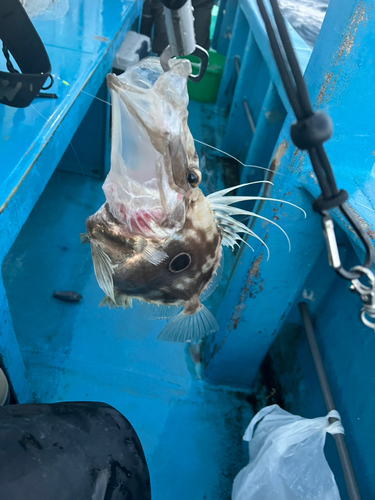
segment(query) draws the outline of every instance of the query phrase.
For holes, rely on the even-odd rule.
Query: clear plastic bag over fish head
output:
[[[176,60],[168,72],[163,72],[158,58],[150,57],[131,67],[120,76],[108,75],[107,80],[111,92],[112,112],[112,135],[111,168],[103,187],[110,212],[119,222],[125,224],[132,235],[139,234],[146,237],[160,239],[166,238],[183,227],[185,219],[186,195],[191,189],[187,182],[188,169],[194,166],[198,168],[198,161],[192,137],[187,124],[188,111],[187,79],[192,70],[188,60]]]
[[[250,463],[238,473],[234,481],[231,500],[340,500],[339,492],[332,472],[326,460],[323,449],[327,432],[332,434],[344,432],[340,420],[330,424],[329,417],[339,417],[338,412],[331,412],[325,417],[308,419],[293,415],[283,410],[277,405],[272,405],[261,410],[251,421],[244,435],[244,440],[249,441]]]

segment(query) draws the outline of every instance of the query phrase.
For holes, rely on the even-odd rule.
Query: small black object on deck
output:
[[[70,302],[77,302],[82,299],[82,295],[76,292],[72,291],[55,291],[53,295],[53,297],[54,297],[60,300]]]

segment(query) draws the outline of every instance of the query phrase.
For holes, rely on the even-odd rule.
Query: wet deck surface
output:
[[[252,411],[243,394],[209,386],[199,379],[199,363],[194,363],[185,345],[159,342],[155,339],[164,325],[164,320],[154,321],[144,308],[135,307],[128,311],[97,308],[103,296],[94,276],[89,245],[80,245],[79,233],[84,231],[84,220],[99,208],[104,199],[100,181],[68,172],[56,171],[4,262],[3,275],[15,329],[24,359],[35,400],[42,402],[77,400],[103,401],[114,406],[128,418],[138,433],[144,448],[150,469],[154,500],[204,500],[230,499],[232,479],[247,460],[246,446],[242,441],[242,434],[252,415]],[[215,118],[209,109],[200,116],[202,107],[193,105],[192,129],[195,136],[208,142],[210,132],[216,134],[216,127],[209,128]],[[71,290],[81,294],[84,298],[78,303],[61,302],[52,297],[54,290]],[[221,171],[211,171],[212,186],[223,187]]]

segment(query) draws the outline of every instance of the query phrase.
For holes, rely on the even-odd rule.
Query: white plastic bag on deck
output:
[[[327,431],[332,434],[345,433],[340,420],[330,424],[328,417],[341,418],[335,410],[324,417],[308,419],[293,415],[283,410],[277,405],[272,405],[261,410],[251,421],[246,431],[243,439],[249,442],[250,463],[238,473],[234,481],[231,500],[340,500],[339,492],[332,472],[325,458],[323,450]]]

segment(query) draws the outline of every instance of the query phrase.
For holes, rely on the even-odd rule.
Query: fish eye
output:
[[[169,268],[171,272],[178,273],[183,271],[189,267],[191,263],[191,258],[189,254],[185,253],[181,253],[179,254],[173,258],[169,265]]]
[[[188,183],[193,187],[197,187],[201,181],[201,173],[199,170],[193,169],[188,173],[187,179]]]

